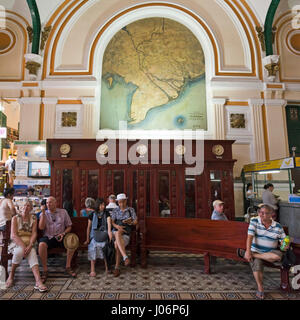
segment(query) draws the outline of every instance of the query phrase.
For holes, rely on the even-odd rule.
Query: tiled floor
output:
[[[39,293],[33,289],[34,279],[25,260],[16,272],[15,286],[6,290],[0,290],[0,300],[12,299],[47,300],[57,299],[62,300],[102,299],[107,300],[117,299],[144,300],[152,299],[159,300],[184,300],[188,299],[199,300],[251,300],[255,299],[256,286],[249,264],[219,258],[212,266],[212,273],[208,275],[204,273],[204,263],[202,255],[172,253],[168,252],[151,252],[148,259],[148,269],[142,269],[139,264],[134,268],[128,268],[122,267],[120,278],[115,278],[110,274],[106,276],[102,262],[97,263],[97,278],[89,278],[89,262],[85,253],[80,254],[79,259],[78,277],[74,279],[68,278],[64,273],[65,256],[58,256],[49,258],[49,277],[46,284],[50,290],[46,293]],[[278,270],[266,268],[264,278],[266,299],[295,299],[300,300],[300,292],[288,295],[279,290],[280,274]]]

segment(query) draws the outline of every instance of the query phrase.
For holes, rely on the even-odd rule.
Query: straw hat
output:
[[[64,245],[66,249],[72,250],[76,250],[78,248],[79,244],[79,240],[78,236],[74,233],[68,233],[64,238]]]

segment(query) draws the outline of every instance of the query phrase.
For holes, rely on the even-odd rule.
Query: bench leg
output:
[[[287,269],[282,267],[280,271],[281,273],[281,280],[280,289],[284,291],[289,293],[291,292],[291,288],[289,278],[289,269]]]
[[[143,268],[147,268],[147,249],[145,247],[141,247],[141,267]]]
[[[204,267],[205,265],[204,270],[205,274],[210,274],[210,257],[209,253],[205,253],[204,256]]]
[[[136,245],[134,245],[130,247],[131,251],[130,249],[131,254],[130,265],[131,267],[135,267],[136,265],[136,260],[137,250]]]
[[[77,260],[78,254],[78,250],[76,250],[73,255],[71,262],[71,266],[73,269],[77,267]]]

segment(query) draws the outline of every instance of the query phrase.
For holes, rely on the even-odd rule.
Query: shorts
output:
[[[130,240],[130,236],[126,234],[123,234],[122,237],[123,238],[125,247],[129,244]],[[112,232],[113,234],[117,232],[117,230],[113,230]]]
[[[63,240],[59,242],[55,237],[54,237],[50,239],[47,237],[42,237],[41,239],[40,237],[39,243],[43,242],[47,244],[48,248],[48,249],[57,248],[65,248],[64,245],[64,244]]]
[[[249,262],[251,268],[253,272],[261,271],[261,273],[264,269],[264,263],[263,265],[264,260],[263,259],[253,258],[253,260]],[[276,249],[272,250],[269,252],[278,255],[282,260],[283,254],[280,250],[274,250]]]
[[[22,247],[16,246],[15,248],[14,246],[13,253],[12,264],[18,265],[22,262],[24,255],[24,251]],[[30,268],[31,268],[36,265],[38,265],[38,260],[35,248],[32,248],[29,254],[28,254],[26,258],[29,264]]]

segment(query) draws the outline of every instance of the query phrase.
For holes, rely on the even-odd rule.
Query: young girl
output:
[[[105,203],[104,199],[96,199],[96,210],[90,213],[88,218],[87,237],[85,244],[88,244],[88,258],[91,262],[91,269],[90,276],[95,278],[96,274],[95,269],[96,258],[104,259],[105,265],[106,273],[108,273],[108,269],[107,262],[103,254],[103,249],[106,244],[106,241],[98,242],[95,239],[95,230],[100,230],[101,226],[105,226],[105,230],[107,231],[109,240],[112,241],[111,221],[110,214],[105,208]]]

